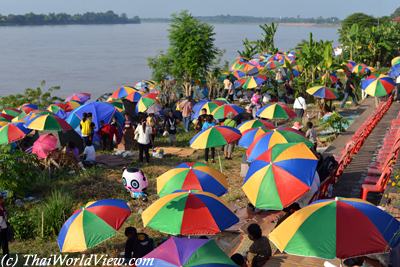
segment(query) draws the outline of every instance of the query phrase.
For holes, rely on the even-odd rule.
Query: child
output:
[[[237,266],[242,267],[246,267],[248,266],[245,259],[242,254],[237,253],[233,255],[232,254],[231,259]]]
[[[96,163],[96,154],[95,149],[90,139],[86,142],[86,146],[83,152],[83,164],[85,167],[89,167],[95,165]]]
[[[262,230],[258,224],[253,223],[248,226],[247,230],[249,239],[253,241],[252,245],[251,245],[247,254],[247,258],[249,263],[251,267],[262,267],[268,261],[272,254],[271,247],[269,241],[266,237],[262,235]]]
[[[314,145],[314,150],[317,151],[317,133],[315,129],[313,127],[313,123],[311,122],[307,122],[306,127],[307,125],[307,130],[305,136],[305,137],[309,139],[309,141],[313,143]]]
[[[203,131],[216,125],[214,121],[214,119],[212,115],[207,115],[206,122],[205,121],[202,127],[202,131]],[[208,163],[209,153],[210,149],[211,150],[211,154],[212,162],[215,163],[215,148],[213,147],[209,148],[206,148],[205,151],[205,162]]]

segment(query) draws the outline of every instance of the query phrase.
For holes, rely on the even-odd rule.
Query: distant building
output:
[[[392,20],[395,22],[400,23],[400,15],[399,17],[396,17]]]

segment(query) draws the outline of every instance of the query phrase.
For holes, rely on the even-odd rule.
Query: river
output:
[[[115,25],[81,25],[59,26],[22,26],[0,27],[0,96],[21,92],[26,88],[38,86],[41,80],[45,80],[48,86],[57,85],[61,86],[62,90],[56,94],[63,96],[79,91],[91,92],[95,96],[116,89],[119,85],[130,84],[142,79],[150,79],[151,72],[147,65],[147,58],[155,55],[160,51],[168,48],[168,23],[143,23],[141,24]],[[225,50],[224,60],[232,61],[236,56],[244,38],[254,39],[258,38],[261,32],[257,24],[215,24],[216,44],[219,48]],[[282,50],[287,50],[292,48],[303,39],[307,39],[310,31],[318,39],[332,40],[337,44],[337,27],[327,26],[280,25],[276,37],[276,45]]]

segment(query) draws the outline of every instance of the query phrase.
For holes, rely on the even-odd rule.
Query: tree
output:
[[[58,97],[52,95],[53,92],[60,89],[60,87],[56,86],[51,87],[46,90],[44,90],[45,85],[45,81],[42,81],[39,87],[33,88],[27,88],[23,94],[19,94],[11,95],[0,98],[0,108],[9,107],[17,107],[25,103],[30,103],[38,105],[40,108],[44,108],[58,100],[63,100]]]
[[[213,26],[195,19],[188,11],[184,11],[178,14],[173,14],[169,31],[169,40],[170,44],[166,54],[162,53],[154,58],[149,58],[149,65],[152,69],[154,78],[160,79],[164,76],[170,76],[178,81],[178,83],[183,86],[186,95],[192,95],[194,81],[200,80],[206,77],[208,71],[213,67],[218,56],[222,52],[215,46],[214,31]],[[160,66],[155,66],[159,63],[164,65]]]
[[[399,17],[400,17],[400,7],[398,7],[391,16],[394,18]]]
[[[342,22],[342,29],[345,29],[350,27],[355,24],[357,24],[362,28],[366,27],[370,27],[374,26],[378,24],[378,20],[372,16],[367,15],[363,13],[354,13],[345,18]]]
[[[240,56],[248,60],[250,60],[257,52],[257,45],[256,43],[245,38],[242,42],[243,44],[243,50],[240,51],[240,50],[237,51]]]
[[[278,25],[274,23],[270,23],[272,24],[267,24],[259,25],[263,32],[262,35],[262,39],[256,41],[257,49],[258,49],[258,53],[270,53],[272,54],[276,52],[276,48],[274,43],[275,35],[277,31]]]

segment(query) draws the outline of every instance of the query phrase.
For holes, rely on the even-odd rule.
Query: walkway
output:
[[[354,197],[359,198],[361,194],[361,186],[366,175],[371,161],[382,144],[384,136],[389,127],[391,122],[397,115],[400,110],[400,104],[393,101],[393,104],[374,129],[366,140],[358,153],[354,156],[352,161],[338,180],[338,181],[334,188],[334,195],[344,197]]]

